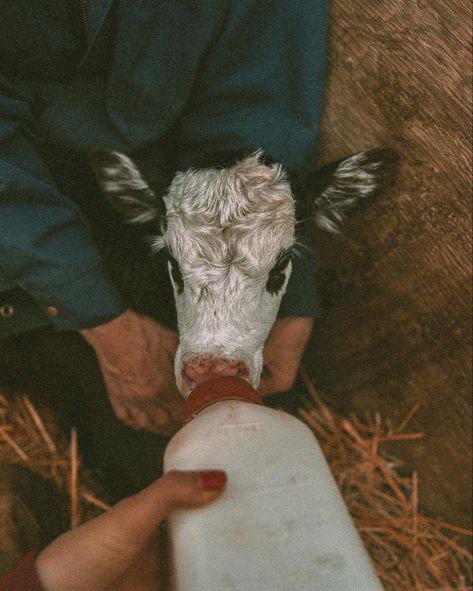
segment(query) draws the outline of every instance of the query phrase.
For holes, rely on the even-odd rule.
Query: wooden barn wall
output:
[[[304,364],[322,393],[344,411],[379,411],[395,423],[419,400],[420,407],[410,427],[425,432],[424,440],[395,448],[408,469],[417,469],[420,474],[423,509],[464,525],[470,523],[471,502],[471,269],[470,262],[471,250],[471,57],[471,4],[469,0],[332,0],[330,40],[326,104],[320,155],[322,163],[365,148],[382,145],[395,147],[402,156],[403,163],[396,189],[356,213],[348,222],[342,236],[330,237],[317,233],[321,280],[326,303],[325,317],[319,322]]]

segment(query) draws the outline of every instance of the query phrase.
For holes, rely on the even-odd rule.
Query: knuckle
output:
[[[128,422],[130,417],[129,418],[129,413],[126,408],[125,408],[121,406],[116,406],[116,404],[114,407],[114,411],[117,418],[124,422]]]
[[[152,431],[156,434],[163,437],[172,437],[179,427],[178,425],[169,423],[171,424],[163,425],[158,425],[160,426],[153,425]]]
[[[274,384],[277,391],[283,392],[291,389],[294,385],[296,376],[291,374],[287,374],[280,376],[275,380]]]
[[[152,421],[156,426],[160,427],[168,425],[170,421],[169,415],[163,408],[159,407],[150,412],[150,417]]]
[[[171,411],[171,415],[175,422],[179,424],[182,422],[183,418],[184,411],[184,407],[183,405],[179,405],[179,406],[172,409]]]
[[[146,414],[142,412],[138,411],[137,411],[133,413],[133,417],[132,418],[134,426],[141,429],[145,429],[149,427],[150,423],[150,421]]]
[[[282,379],[279,385],[280,391],[284,392],[287,390],[289,390],[294,386],[295,378],[291,377],[287,377],[283,379]]]
[[[174,505],[178,505],[191,503],[195,498],[197,494],[201,492],[200,479],[199,473],[188,471],[184,471],[172,470],[163,476],[168,494],[168,501]]]
[[[175,485],[180,483],[187,473],[185,471],[175,470],[170,470],[162,477],[167,481],[172,485]]]

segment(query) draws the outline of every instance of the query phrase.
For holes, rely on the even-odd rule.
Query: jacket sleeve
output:
[[[184,168],[205,157],[205,151],[225,152],[262,149],[271,157],[293,170],[313,167],[323,101],[327,34],[328,0],[242,0],[229,2],[228,10],[218,37],[208,51],[195,85],[190,103],[181,121],[180,131]],[[313,248],[307,240],[303,239],[304,244],[293,264],[293,274],[280,310],[280,315],[319,316],[320,309]],[[304,199],[304,195],[296,195],[296,199]]]
[[[35,561],[37,557],[37,553],[31,552],[25,556],[15,568],[14,570],[7,574],[4,578],[0,580],[0,591],[45,591],[38,577],[35,566]]]
[[[76,329],[98,325],[120,314],[124,307],[121,298],[106,276],[101,261],[86,224],[77,206],[57,189],[52,178],[32,140],[33,118],[29,103],[20,92],[0,77],[0,292],[17,288],[24,290],[58,329]]]
[[[230,1],[218,35],[208,49],[193,86],[190,102],[181,121],[182,152],[189,167],[204,151],[228,151],[244,148],[265,150],[272,157],[290,168],[313,165],[315,143],[318,135],[324,88],[328,0],[239,0]]]

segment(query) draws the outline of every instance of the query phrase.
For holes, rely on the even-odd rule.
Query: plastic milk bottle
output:
[[[315,437],[307,426],[289,414],[263,406],[258,394],[247,382],[233,377],[212,379],[197,386],[186,401],[184,426],[170,441],[165,454],[165,470],[223,469],[227,472],[228,482],[226,490],[218,500],[203,508],[175,511],[169,521],[174,591],[383,591],[382,587],[354,525]]]

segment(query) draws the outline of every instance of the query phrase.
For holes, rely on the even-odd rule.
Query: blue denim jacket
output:
[[[51,145],[70,154],[81,154],[89,145],[103,145],[142,159],[144,167],[156,161],[169,171],[191,167],[207,153],[262,149],[289,168],[308,167],[313,163],[323,95],[328,0],[151,0],[63,0],[0,0],[0,275],[0,337],[52,322],[57,329],[76,329],[98,325],[115,317],[128,305],[107,276],[81,207],[60,189],[43,156],[43,145]],[[312,262],[303,260],[295,270],[283,308],[287,315],[313,315],[317,304],[311,293]],[[81,17],[82,8],[87,7],[87,23]]]

